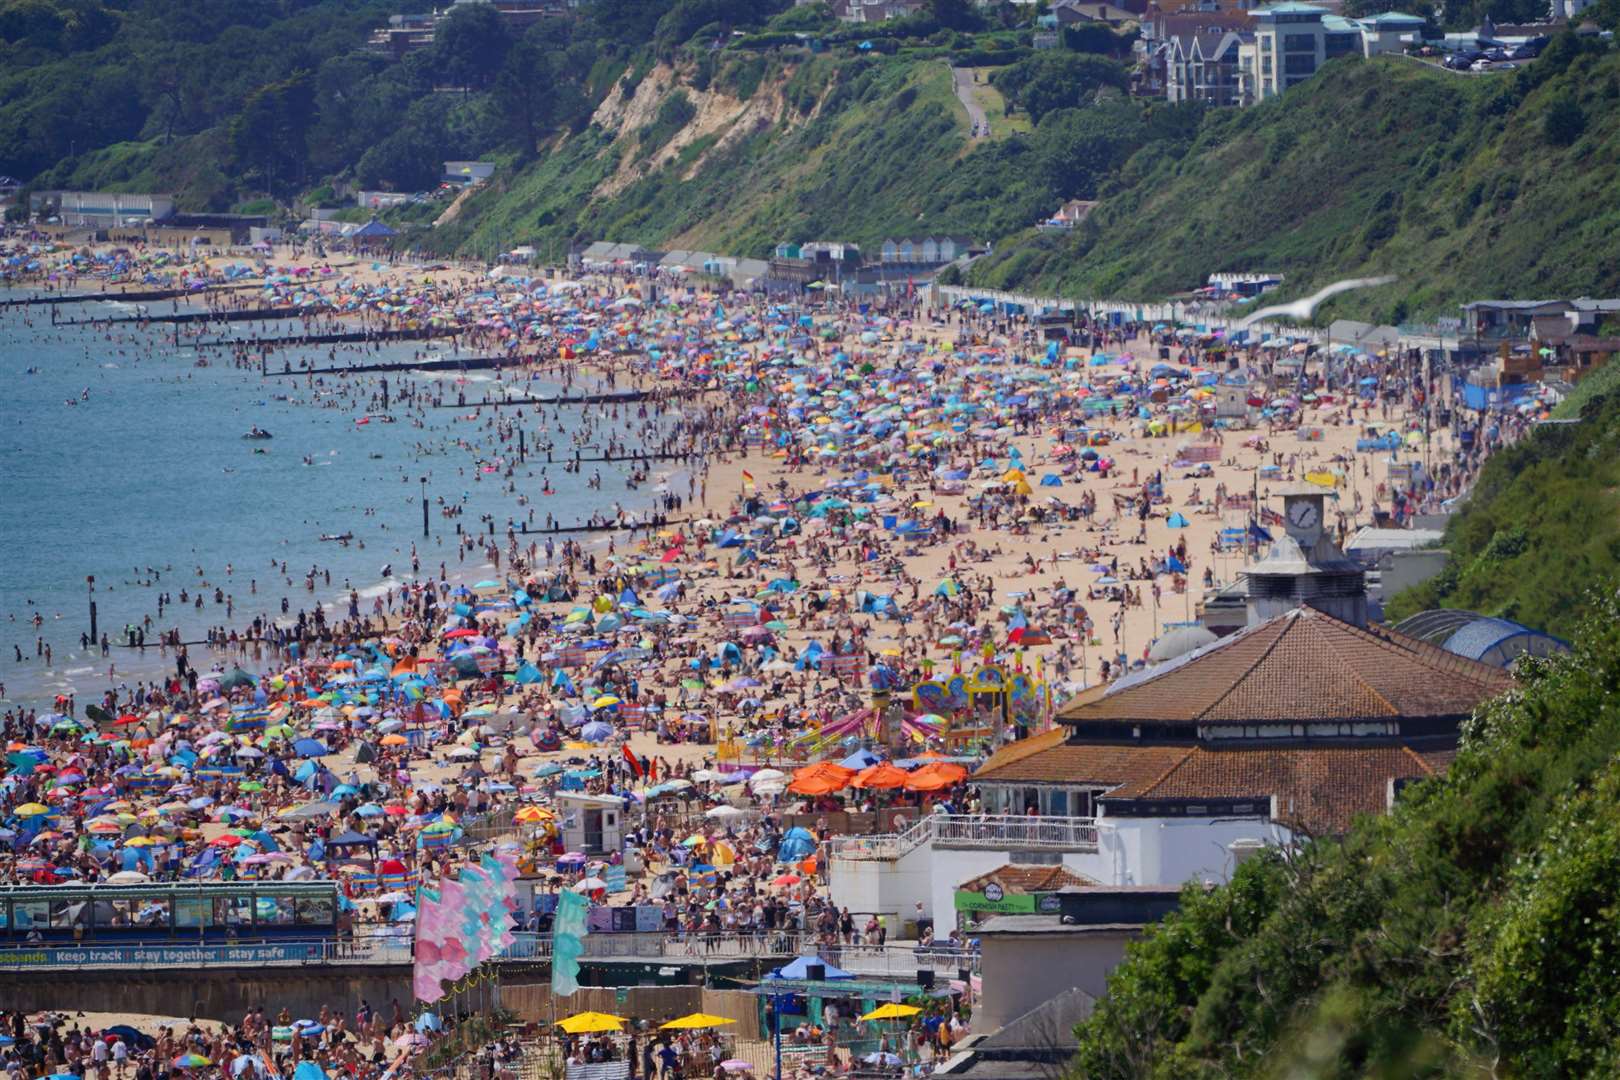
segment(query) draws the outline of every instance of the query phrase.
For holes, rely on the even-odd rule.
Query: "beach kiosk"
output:
[[[560,821],[560,833],[566,849],[591,854],[609,854],[620,851],[623,847],[625,810],[624,800],[618,797],[577,792],[559,792],[556,796],[556,807]]]

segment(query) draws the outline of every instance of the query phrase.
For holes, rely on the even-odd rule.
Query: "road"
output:
[[[965,108],[973,125],[974,139],[989,137],[990,131],[988,119],[973,90],[973,75],[971,69],[952,67],[952,71],[955,93]]]

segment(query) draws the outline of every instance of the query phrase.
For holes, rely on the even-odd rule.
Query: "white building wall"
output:
[[[1241,840],[1275,847],[1291,841],[1290,831],[1262,818],[1104,818],[1098,819],[1098,850],[1062,852],[1061,863],[1070,870],[1105,885],[1179,886],[1191,881],[1225,882],[1235,867],[1230,845]],[[944,848],[925,843],[895,860],[830,858],[828,867],[832,903],[856,914],[874,912],[893,917],[889,923],[891,937],[902,935],[906,921],[914,918],[919,900],[941,935],[955,924],[954,894],[963,882],[1013,862],[1013,850]]]

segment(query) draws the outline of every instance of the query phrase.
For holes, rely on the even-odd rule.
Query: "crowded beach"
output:
[[[970,949],[971,927],[898,924],[834,907],[825,884],[822,847],[855,814],[895,831],[933,811],[978,812],[972,769],[1000,743],[1042,731],[1068,697],[1152,663],[1156,642],[1195,625],[1204,599],[1229,582],[1277,521],[1271,492],[1308,483],[1327,493],[1336,537],[1373,522],[1398,524],[1465,491],[1486,456],[1516,429],[1473,430],[1443,383],[1406,358],[1164,323],[1083,320],[1061,339],[992,303],[930,307],[910,293],[872,304],[732,291],[692,275],[424,266],[284,248],[210,257],[72,247],[20,235],[0,244],[12,296],[137,286],[192,289],[205,309],[298,308],[305,330],[438,327],[500,361],[498,380],[452,403],[468,460],[509,486],[513,509],[503,527],[450,532],[457,508],[440,500],[437,539],[392,567],[379,592],[326,601],[283,565],[234,598],[186,581],[212,625],[200,643],[164,620],[165,580],[151,616],[118,641],[78,641],[80,651],[120,657],[71,692],[5,707],[6,775],[0,783],[0,877],[17,886],[215,882],[336,883],[333,932],[346,940],[410,941],[423,887],[500,858],[527,882],[510,929],[544,933],[564,892],[604,909],[634,907],[636,925],[682,937],[796,930],[813,944],[943,939]],[[93,1024],[73,1018],[14,1017],[5,1056],[28,1076],[293,1075],[421,1075],[440,1020],[408,1003],[333,1002],[332,1016],[279,1018],[273,1002],[237,1023]],[[696,1059],[735,1073],[706,1046],[621,1019],[565,1046],[583,1062],[628,1054],[633,1075],[674,1074]],[[548,506],[535,455],[559,471],[588,444],[620,456],[649,455],[637,488],[566,512]],[[175,906],[25,908],[18,902],[7,927],[17,943],[93,941],[98,922],[184,931]],[[925,1070],[969,1006],[949,997],[883,1018],[876,1063]],[[324,374],[355,418],[446,404],[443,395],[361,374]],[[508,406],[535,382],[639,396],[574,406]],[[246,379],[278,358],[247,339],[229,352]],[[603,804],[622,808],[624,827],[608,842],[582,825]],[[15,663],[44,664],[48,642],[22,627]],[[333,367],[364,363],[364,343],[331,351]],[[492,1035],[491,1074],[517,1053]],[[815,1068],[852,1068],[834,1049]]]

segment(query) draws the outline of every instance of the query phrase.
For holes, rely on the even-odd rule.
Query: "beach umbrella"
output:
[[[660,1030],[697,1030],[713,1028],[736,1023],[733,1019],[699,1012],[684,1016],[660,1025]]]
[[[917,1015],[922,1011],[919,1007],[898,1003],[891,1002],[883,1005],[859,1017],[860,1021],[868,1021],[907,1018]]]
[[[557,1026],[569,1034],[574,1034],[623,1031],[624,1018],[609,1014],[594,1012],[582,1012],[558,1022]]]
[[[180,1055],[173,1060],[172,1065],[177,1068],[203,1068],[212,1064],[210,1059],[194,1052],[188,1052]]]

